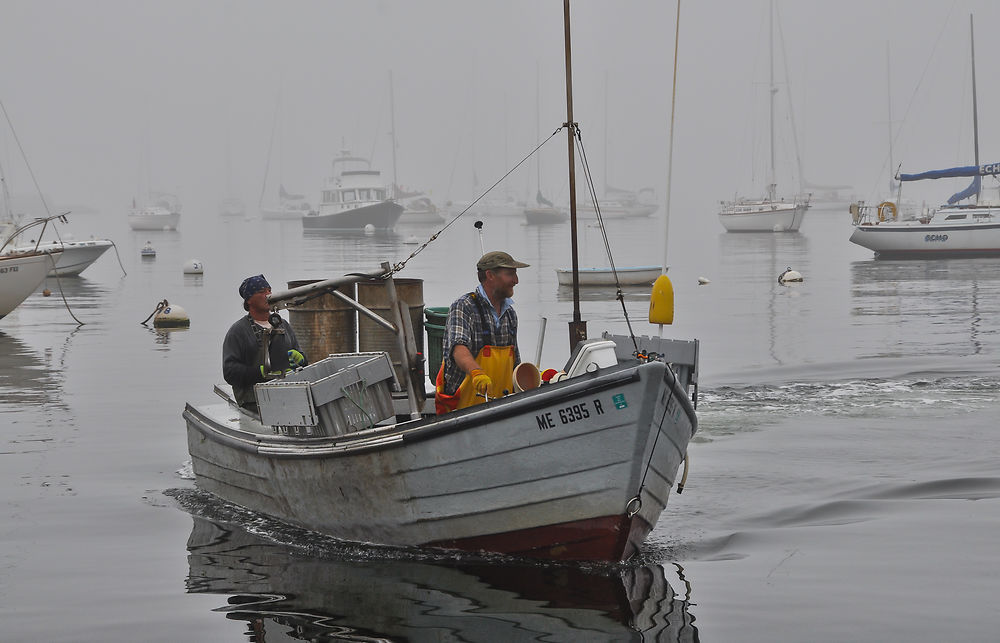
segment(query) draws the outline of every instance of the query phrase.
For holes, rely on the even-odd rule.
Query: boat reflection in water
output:
[[[611,640],[698,641],[698,634],[685,601],[675,597],[660,565],[587,568],[578,566],[532,564],[518,561],[506,564],[487,561],[372,559],[370,551],[345,557],[338,545],[309,544],[308,550],[263,539],[233,525],[193,515],[194,525],[188,544],[189,575],[186,588],[189,593],[229,594],[226,605],[217,609],[229,619],[246,622],[251,640],[262,642],[274,640],[448,640],[475,641],[550,640],[554,641]]]
[[[43,358],[37,354],[24,342],[16,336],[0,330],[0,413],[7,413],[46,414],[55,410],[65,410],[66,406],[62,398],[63,371],[60,364],[52,362],[59,358],[50,354]]]

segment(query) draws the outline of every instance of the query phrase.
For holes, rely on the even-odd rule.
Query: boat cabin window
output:
[[[375,200],[385,200],[385,190],[383,189],[376,189],[375,192]]]
[[[358,189],[358,199],[362,201],[366,201],[371,200],[370,191],[369,189]]]
[[[945,220],[947,221],[956,220],[963,220],[967,218],[967,214],[955,214],[951,215],[948,215]]]
[[[345,190],[342,192],[343,202],[353,201],[357,200],[356,194],[355,190]]]

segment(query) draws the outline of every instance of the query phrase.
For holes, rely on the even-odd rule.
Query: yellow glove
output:
[[[474,369],[471,373],[473,387],[476,391],[478,393],[482,395],[486,395],[489,387],[492,385],[492,381],[490,377],[484,373],[481,369]]]

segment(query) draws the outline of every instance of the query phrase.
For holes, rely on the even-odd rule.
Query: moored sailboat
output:
[[[774,47],[773,43],[774,9],[772,0],[770,8],[769,31],[770,35],[769,60],[770,77],[769,106],[769,154],[770,162],[767,188],[764,197],[757,199],[737,197],[730,201],[723,201],[718,215],[720,222],[727,232],[798,232],[809,206],[808,195],[804,199],[792,198],[786,200],[777,196],[774,132],[774,101],[777,90],[774,78]]]
[[[851,242],[874,251],[876,257],[939,257],[1000,255],[1000,198],[990,200],[983,198],[982,177],[1000,175],[1000,163],[980,164],[979,151],[973,18],[970,14],[970,37],[973,105],[974,165],[943,169],[911,174],[900,174],[897,178],[902,182],[958,177],[973,177],[969,186],[951,196],[946,204],[929,213],[922,213],[917,216],[902,216],[895,201],[888,200],[874,206],[860,202],[851,206],[852,220],[854,231],[850,238]],[[967,199],[973,199],[971,203],[959,203]]]

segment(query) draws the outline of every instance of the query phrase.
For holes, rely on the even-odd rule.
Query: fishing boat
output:
[[[169,231],[178,230],[181,206],[177,197],[171,194],[154,192],[150,196],[149,203],[140,207],[133,198],[132,208],[128,215],[128,224],[132,230],[141,231]]]
[[[145,259],[146,258],[155,258],[156,254],[156,251],[149,240],[145,244],[140,250],[140,256]]]
[[[36,226],[44,227],[52,218],[37,219],[16,229],[0,247],[0,319],[8,315],[33,293],[37,287],[43,283],[49,272],[57,263],[61,255],[61,250],[26,250],[9,254],[9,242],[19,235]]]
[[[902,182],[958,177],[973,177],[968,187],[952,195],[946,203],[930,212],[907,216],[899,211],[897,202],[888,200],[876,205],[859,202],[850,207],[854,229],[849,241],[874,251],[876,258],[983,256],[1000,255],[1000,193],[991,200],[983,197],[982,177],[1000,175],[1000,163],[980,164],[979,157],[978,125],[973,28],[972,16],[970,14],[970,31],[973,98],[973,124],[975,165],[950,168],[911,174],[901,174],[896,178]],[[971,198],[971,203],[960,203]]]
[[[380,171],[372,168],[369,160],[361,157],[352,156],[349,150],[342,150],[340,156],[333,160],[333,176],[327,179],[323,189],[318,210],[309,212],[302,217],[303,229],[324,230],[361,230],[369,226],[383,230],[392,230],[403,212],[403,207],[388,197],[387,187],[382,181]]]
[[[698,341],[604,334],[589,339],[575,287],[573,317],[569,324],[571,351],[562,375],[554,381],[438,416],[415,394],[424,378],[406,302],[398,297],[393,275],[403,266],[380,268],[292,287],[267,297],[272,309],[292,308],[338,288],[361,282],[382,283],[393,319],[388,320],[343,294],[339,299],[392,333],[390,342],[400,347],[401,373],[411,375],[403,388],[386,352],[335,354],[276,380],[255,385],[259,414],[238,407],[226,387],[215,387],[222,400],[214,404],[187,404],[183,413],[196,486],[236,504],[342,540],[393,546],[497,553],[544,559],[618,561],[634,556],[661,517],[696,428]],[[573,122],[568,0],[564,0],[568,124]],[[570,186],[575,186],[573,145],[575,128],[568,127]],[[576,203],[570,192],[574,270],[576,266]],[[405,387],[405,400],[392,394]]]
[[[772,0],[770,7],[769,32],[770,36],[770,48],[769,135],[770,162],[766,194],[761,198],[747,198],[738,196],[730,201],[723,201],[718,215],[721,223],[727,232],[798,232],[809,206],[809,196],[791,198],[787,201],[777,195],[774,134],[774,106],[775,96],[778,90],[774,77],[774,50],[773,41],[774,9]]]

